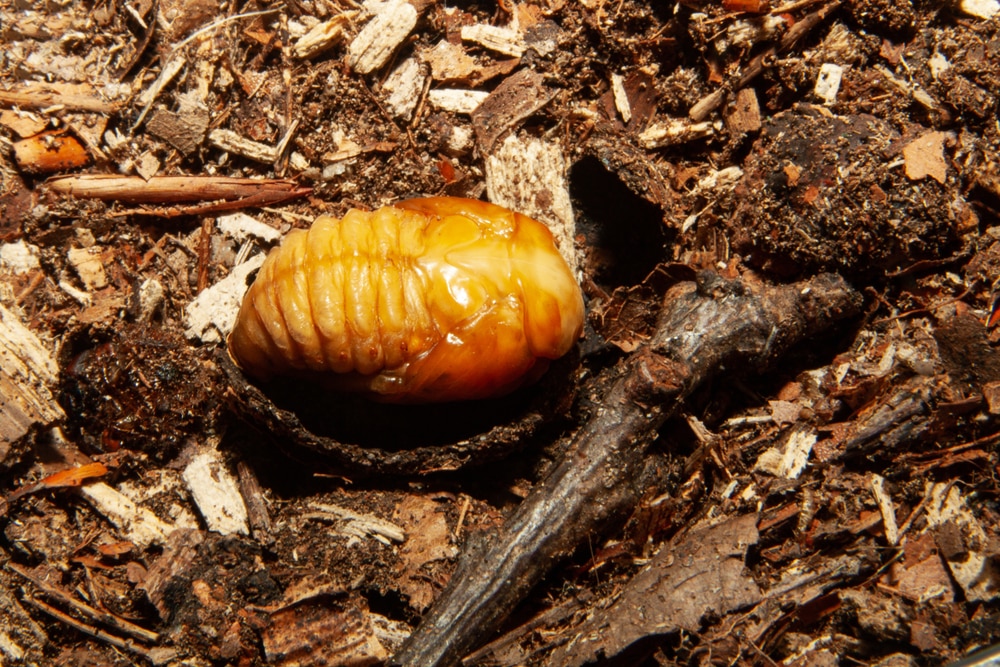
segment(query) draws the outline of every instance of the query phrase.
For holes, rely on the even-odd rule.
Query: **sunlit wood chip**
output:
[[[294,43],[292,50],[294,57],[301,59],[308,59],[319,55],[340,42],[344,34],[344,27],[356,12],[345,12],[329,20],[321,22],[316,25]]]
[[[362,74],[367,74],[378,69],[387,63],[395,49],[405,40],[416,24],[417,10],[405,0],[388,0],[349,45],[347,62],[356,71]]]
[[[575,275],[577,271],[578,261],[573,240],[575,236],[575,220],[570,199],[567,176],[567,163],[558,143],[550,143],[538,138],[509,135],[485,161],[485,177],[488,197],[491,202],[525,214],[546,224],[553,233],[559,250]]]
[[[424,66],[416,58],[412,57],[405,60],[395,68],[383,84],[382,90],[389,95],[385,101],[386,105],[395,116],[404,120],[409,120],[419,101],[427,77]]]
[[[264,164],[272,164],[277,158],[278,152],[274,147],[247,139],[233,131],[225,129],[216,129],[209,133],[209,141],[218,148]]]
[[[87,289],[92,290],[100,289],[107,286],[107,278],[98,248],[83,249],[79,248],[73,248],[68,251],[68,260],[77,272]]]
[[[461,89],[439,89],[428,92],[428,99],[434,107],[455,113],[472,114],[489,95],[487,92]]]
[[[625,87],[624,82],[624,77],[620,74],[613,74],[611,77],[611,86],[616,108],[625,124],[629,123],[632,116],[631,107]]]
[[[185,335],[191,339],[197,339],[209,343],[222,341],[232,328],[243,297],[248,287],[247,282],[249,275],[263,264],[264,254],[259,254],[234,268],[228,276],[211,287],[201,292],[196,299],[189,304],[185,310]]]

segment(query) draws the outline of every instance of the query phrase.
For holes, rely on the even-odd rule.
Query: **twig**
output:
[[[90,619],[110,626],[138,639],[151,643],[159,642],[159,634],[136,625],[128,621],[93,607],[74,598],[68,593],[57,587],[51,585],[15,563],[7,562],[6,567],[30,582],[46,595],[67,605]]]
[[[627,513],[641,495],[639,479],[645,463],[645,451],[666,419],[675,413],[687,395],[724,368],[762,368],[775,360],[787,347],[825,329],[838,320],[858,313],[861,299],[840,277],[826,274],[803,283],[777,287],[752,286],[707,272],[700,274],[698,283],[682,283],[669,292],[653,339],[633,354],[623,371],[607,370],[610,389],[602,402],[603,407],[577,434],[572,444],[548,477],[536,486],[494,538],[483,537],[467,546],[448,587],[391,663],[414,667],[453,665],[477,645],[490,638],[514,608],[560,559],[573,552],[586,538],[602,531],[615,519]]]

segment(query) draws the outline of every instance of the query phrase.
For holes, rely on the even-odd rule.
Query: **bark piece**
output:
[[[357,597],[353,596],[345,601],[315,598],[270,613],[270,623],[261,636],[268,663],[284,667],[298,667],[302,665],[320,665],[332,667],[343,665],[358,666],[381,664],[389,655],[376,636],[365,604]]]
[[[757,514],[749,514],[729,520],[715,526],[689,532],[679,543],[661,549],[649,565],[631,579],[613,605],[600,611],[579,629],[576,640],[555,653],[550,664],[576,667],[603,655],[609,658],[620,653],[635,641],[651,635],[666,634],[680,630],[698,632],[703,617],[710,614],[724,615],[757,603],[763,598],[760,588],[746,572],[745,559],[747,549],[758,542]]]
[[[491,153],[495,142],[504,134],[514,128],[517,124],[543,107],[553,98],[555,93],[543,84],[543,75],[526,68],[506,78],[479,106],[471,116],[480,149],[486,154]]]
[[[183,478],[209,530],[225,535],[234,534],[249,535],[249,528],[247,509],[239,490],[236,479],[229,471],[217,450],[207,449],[196,454],[183,471]]]

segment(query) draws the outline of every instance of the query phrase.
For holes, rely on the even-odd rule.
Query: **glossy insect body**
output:
[[[525,216],[481,201],[442,197],[408,200],[370,213],[351,210],[340,220],[324,215],[308,231],[294,230],[270,253],[244,301],[228,343],[231,356],[246,373],[263,380],[282,373],[321,377],[333,388],[366,392],[381,400],[397,402],[450,401],[504,395],[544,371],[549,361],[565,354],[580,335],[584,313],[580,289],[545,226]]]

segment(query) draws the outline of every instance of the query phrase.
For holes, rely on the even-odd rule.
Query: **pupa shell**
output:
[[[482,201],[445,197],[408,200],[370,212],[351,210],[342,219],[320,216],[309,230],[294,230],[268,256],[246,296],[228,340],[229,353],[246,374],[264,380],[280,374],[317,378],[335,389],[366,392],[379,400],[394,402],[427,402],[486,398],[506,394],[543,372],[550,361],[568,353],[580,334],[584,316],[583,298],[572,272],[556,248],[550,230],[531,218]]]

